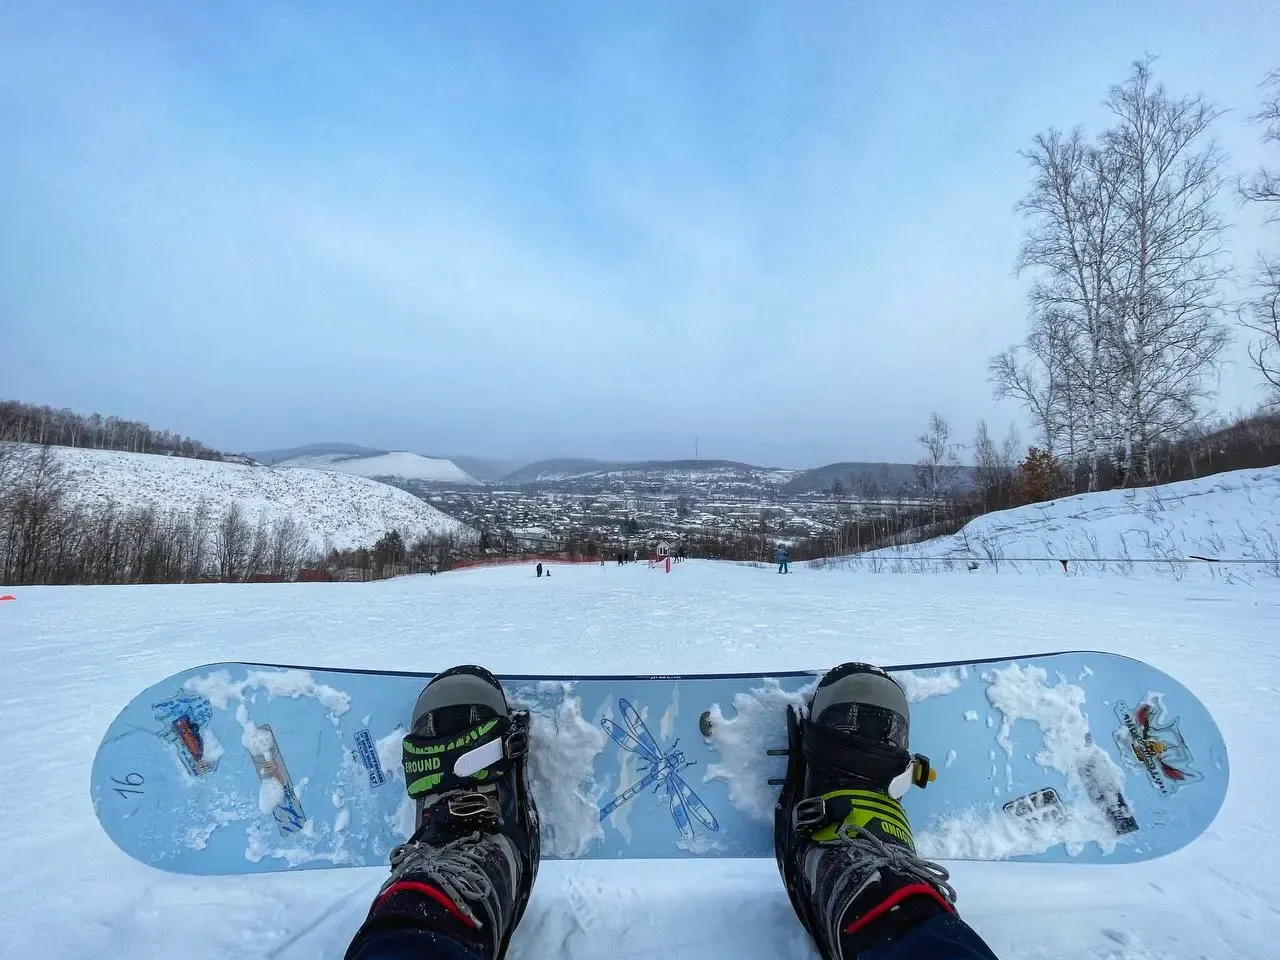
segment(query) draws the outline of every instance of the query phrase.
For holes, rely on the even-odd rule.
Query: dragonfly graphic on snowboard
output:
[[[677,749],[678,737],[668,751],[661,750],[638,712],[628,700],[619,697],[618,705],[627,729],[623,729],[607,718],[601,720],[601,725],[615,742],[625,750],[640,756],[647,771],[640,781],[620,793],[601,808],[599,820],[603,822],[616,810],[651,785],[655,785],[655,793],[665,786],[669,799],[672,818],[686,841],[693,841],[695,834],[690,819],[691,815],[712,831],[719,831],[719,823],[706,805],[679,775],[679,771],[693,765],[696,761],[686,760],[684,753]]]

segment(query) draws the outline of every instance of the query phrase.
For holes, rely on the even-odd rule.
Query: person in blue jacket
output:
[[[788,552],[783,546],[779,545],[776,550],[776,561],[779,566],[778,573],[788,573],[789,556]]]

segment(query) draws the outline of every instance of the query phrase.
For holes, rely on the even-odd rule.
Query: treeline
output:
[[[0,442],[7,441],[40,445],[50,444],[62,446],[181,456],[198,459],[217,460],[225,459],[221,453],[199,442],[168,430],[157,430],[144,423],[112,416],[104,417],[97,413],[85,416],[66,409],[59,409],[14,401],[0,401]]]
[[[922,500],[888,499],[874,477],[867,476],[829,491],[836,497],[852,496],[860,502],[856,513],[832,531],[791,540],[790,554],[796,560],[845,555],[909,544],[956,533],[969,521],[982,514],[1095,490],[1192,480],[1228,471],[1280,465],[1280,415],[1264,411],[1227,423],[1187,430],[1180,438],[1151,445],[1147,451],[1151,469],[1138,477],[1123,474],[1112,458],[1099,459],[1091,472],[1086,461],[1059,457],[1034,445],[1020,455],[1017,437],[1012,431],[999,445],[991,439],[985,423],[980,421],[972,444],[971,470],[961,481],[961,443],[952,442],[950,428],[942,417],[934,413],[928,429],[918,438],[926,453],[916,465]],[[756,558],[767,559],[776,537],[755,537]],[[751,553],[751,542],[714,545],[725,555]]]
[[[372,546],[346,550],[330,549],[320,565],[331,575],[348,579],[373,580],[406,574],[433,573],[452,569],[459,561],[476,556],[475,546],[449,534],[424,535],[407,546],[399,531],[389,531]]]

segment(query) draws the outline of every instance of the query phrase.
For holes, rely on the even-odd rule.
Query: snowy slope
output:
[[[308,530],[317,549],[327,541],[336,548],[369,546],[390,529],[399,530],[407,542],[429,533],[452,533],[463,538],[471,536],[470,529],[409,493],[370,479],[320,470],[284,469],[163,456],[59,447],[57,456],[70,475],[69,497],[73,502],[100,504],[112,501],[121,506],[154,506],[159,509],[193,509],[202,498],[215,513],[238,500],[250,525],[262,514],[270,523],[290,515]]]
[[[500,672],[772,670],[825,666],[847,658],[908,662],[1086,647],[1141,657],[1185,682],[1212,710],[1231,749],[1232,783],[1224,808],[1207,834],[1173,856],[1132,867],[949,862],[961,913],[1005,960],[1176,960],[1211,957],[1269,960],[1279,939],[1280,834],[1273,813],[1280,772],[1270,747],[1280,741],[1280,581],[1261,577],[1256,586],[1122,578],[856,576],[795,568],[789,577],[744,565],[691,561],[664,575],[641,566],[566,566],[539,580],[525,565],[376,583],[0,589],[17,598],[0,606],[0,698],[6,722],[0,732],[0,863],[0,939],[7,955],[56,960],[89,957],[271,958],[285,960],[340,957],[386,872],[377,867],[240,878],[182,878],[145,867],[120,854],[96,825],[86,785],[93,754],[110,717],[142,687],[184,667],[223,658],[426,671],[477,660]],[[816,955],[795,919],[772,860],[544,862],[509,959],[815,960]]]
[[[1104,560],[1109,570],[1129,573],[1128,563],[1136,561],[1134,570],[1159,572],[1169,561],[1200,557],[1221,561],[1250,560],[1250,564],[1229,565],[1235,570],[1280,571],[1280,466],[1259,470],[1243,470],[1154,487],[1084,494],[992,513],[973,520],[955,535],[875,552],[861,556],[904,559],[925,558],[979,559],[987,566],[1030,558],[1077,560],[1079,570],[1100,571]]]
[[[300,468],[333,471],[371,478],[383,478],[463,484],[476,484],[480,482],[457,466],[451,460],[425,457],[418,454],[400,451],[366,456],[354,456],[338,453],[330,453],[298,457],[282,461],[276,465],[283,468]]]

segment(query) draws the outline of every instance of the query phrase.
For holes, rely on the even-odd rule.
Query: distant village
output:
[[[700,496],[690,493],[668,494],[632,490],[587,493],[520,488],[470,488],[432,491],[423,495],[429,503],[481,533],[481,549],[501,553],[573,553],[615,559],[620,552],[630,559],[670,555],[772,560],[775,546],[834,534],[856,514],[865,514],[871,504],[822,492],[769,498],[757,493]]]

